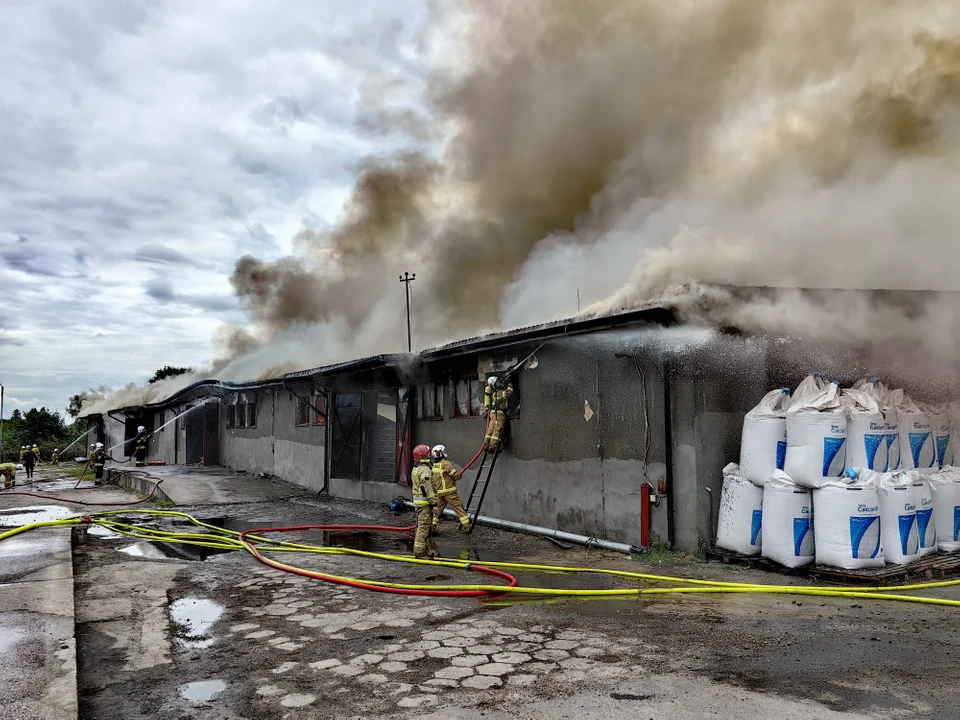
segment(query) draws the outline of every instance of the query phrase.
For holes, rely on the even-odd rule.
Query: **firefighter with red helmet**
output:
[[[461,478],[461,473],[448,458],[447,452],[444,445],[435,445],[430,452],[433,459],[433,476],[434,488],[438,496],[438,503],[434,512],[433,523],[434,530],[438,530],[440,517],[445,507],[449,504],[459,519],[461,532],[469,532],[470,526],[469,517],[463,506],[457,490],[456,483]]]
[[[426,559],[429,555],[427,548],[427,538],[432,528],[432,507],[437,506],[437,497],[433,485],[433,470],[431,462],[431,449],[426,445],[420,444],[413,449],[413,457],[415,464],[412,473],[412,492],[416,515],[416,532],[414,542],[414,554],[415,558]]]

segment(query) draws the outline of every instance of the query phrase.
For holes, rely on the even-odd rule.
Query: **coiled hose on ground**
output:
[[[927,590],[960,585],[960,579],[895,586],[882,589],[778,585],[705,580],[591,567],[577,567],[501,562],[472,563],[453,559],[421,560],[408,556],[280,541],[265,536],[270,534],[316,530],[337,531],[359,531],[408,534],[410,529],[387,526],[340,525],[314,525],[268,528],[241,532],[215,527],[182,511],[152,510],[114,510],[25,525],[0,533],[0,542],[21,533],[45,527],[59,527],[93,523],[120,534],[146,540],[194,545],[223,550],[240,550],[248,552],[260,562],[275,569],[327,582],[379,592],[433,596],[498,598],[507,595],[526,595],[587,598],[676,595],[681,594],[764,594],[830,597],[852,599],[880,600],[960,607],[960,600],[901,594],[906,591]],[[387,561],[481,572],[507,584],[448,585],[382,582],[319,572],[278,561],[266,555],[280,552],[344,555]],[[670,587],[626,587],[606,589],[551,588],[521,585],[508,571],[609,575],[626,580],[676,584]],[[122,515],[143,515],[186,519],[198,528],[196,532],[177,532],[154,529],[125,522]]]

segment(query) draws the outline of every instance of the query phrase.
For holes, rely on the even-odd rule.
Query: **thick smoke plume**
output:
[[[368,127],[395,116],[410,138],[409,151],[367,161],[338,225],[323,231],[306,228],[298,238],[297,257],[268,262],[244,256],[231,279],[254,324],[258,347],[228,354],[218,367],[225,379],[245,379],[365,354],[404,349],[403,290],[396,275],[414,269],[415,338],[420,347],[486,330],[575,314],[579,289],[586,313],[607,312],[666,296],[689,318],[761,330],[878,345],[898,340],[950,362],[960,339],[960,325],[951,296],[935,296],[920,314],[878,310],[865,299],[813,306],[789,290],[752,301],[720,292],[678,296],[674,288],[691,284],[960,290],[960,249],[954,235],[960,216],[953,186],[960,164],[960,4],[946,0],[704,0],[692,3],[651,0],[488,0],[439,4],[423,34],[422,74],[405,79],[409,87],[427,87],[420,104],[407,110],[377,106],[372,93],[359,113]],[[422,138],[445,138],[425,150]]]

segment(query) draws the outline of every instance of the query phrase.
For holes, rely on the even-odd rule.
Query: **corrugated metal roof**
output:
[[[161,400],[141,406],[114,408],[120,411],[133,411],[141,409],[157,409],[181,402],[192,392],[204,388],[227,391],[261,388],[281,384],[285,381],[303,379],[316,376],[328,376],[371,369],[395,367],[413,357],[428,361],[534,341],[542,341],[552,338],[638,324],[674,324],[676,320],[669,306],[659,303],[652,303],[628,310],[604,315],[568,318],[505,331],[490,333],[452,342],[417,353],[384,354],[349,360],[285,374],[282,378],[244,383],[232,383],[209,379],[194,383]]]

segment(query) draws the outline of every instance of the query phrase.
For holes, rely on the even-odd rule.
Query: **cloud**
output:
[[[131,259],[141,262],[150,264],[169,265],[191,265],[195,264],[193,260],[185,254],[179,251],[161,244],[154,245],[143,245],[136,249],[131,255]]]
[[[247,5],[240,11],[213,3],[152,2],[67,4],[43,0],[33,3],[0,3],[0,143],[4,150],[0,171],[0,362],[8,391],[62,409],[71,395],[87,387],[142,382],[164,364],[204,366],[212,359],[212,332],[223,323],[244,321],[228,283],[235,259],[247,251],[272,259],[293,252],[293,239],[306,218],[319,226],[333,222],[340,212],[360,158],[379,151],[381,143],[356,131],[359,116],[357,87],[374,58],[393,65],[414,42],[425,13],[424,0],[362,0],[346,5],[296,0]],[[399,40],[380,49],[385,27]],[[8,334],[19,327],[30,328],[25,336]],[[124,364],[115,362],[122,347]]]
[[[155,277],[147,282],[144,287],[144,291],[147,296],[159,302],[168,302],[174,299],[175,295],[172,284],[168,279],[160,277]]]

